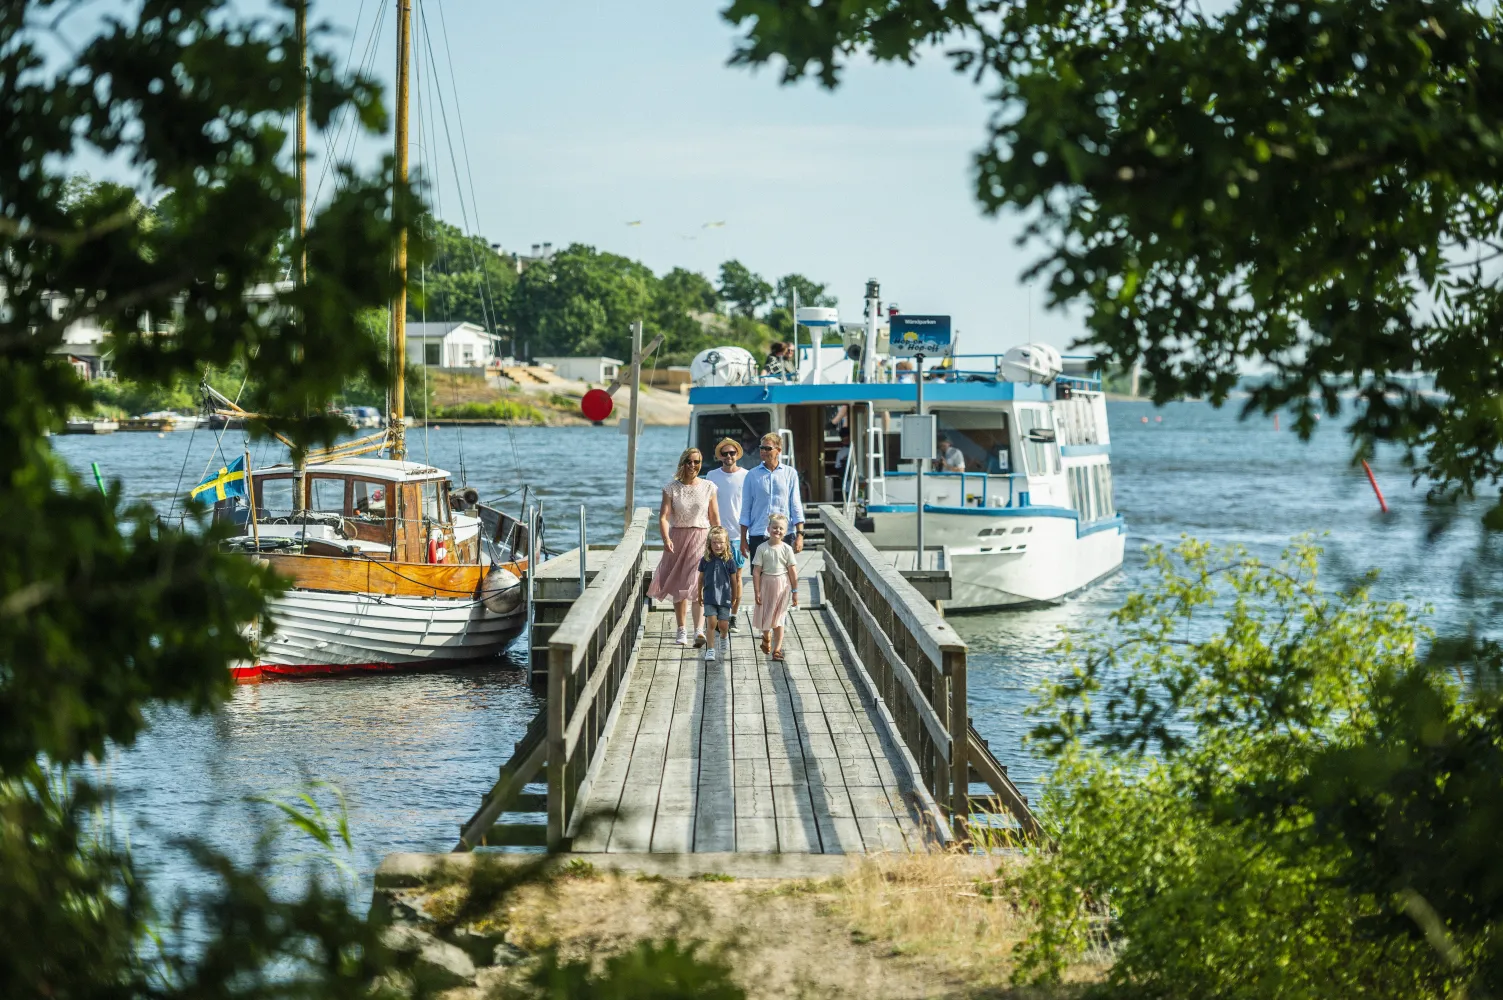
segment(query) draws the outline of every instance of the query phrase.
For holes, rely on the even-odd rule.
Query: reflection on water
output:
[[[1042,768],[1020,748],[1032,689],[1060,669],[1047,654],[1062,628],[1096,626],[1144,576],[1144,543],[1172,544],[1184,533],[1270,555],[1301,531],[1327,532],[1328,570],[1338,581],[1377,566],[1384,574],[1381,593],[1435,606],[1439,625],[1473,622],[1484,632],[1496,631],[1502,566],[1478,529],[1475,503],[1450,516],[1427,512],[1401,463],[1387,455],[1373,465],[1395,513],[1382,517],[1360,470],[1349,467],[1347,439],[1335,427],[1324,428],[1308,446],[1260,417],[1245,423],[1201,404],[1183,403],[1156,410],[1143,403],[1111,405],[1117,505],[1130,531],[1123,572],[1059,606],[1005,614],[957,616],[952,621],[971,647],[969,688],[975,725],[1030,795]],[[391,850],[448,850],[539,705],[515,669],[500,665],[415,675],[272,683],[239,689],[225,710],[212,718],[158,710],[151,730],[132,748],[112,755],[109,768],[137,855],[146,865],[173,870],[173,855],[159,847],[170,836],[198,831],[231,848],[248,836],[246,799],[317,777],[339,785],[348,797],[352,826],[366,873]],[[577,543],[577,507],[586,505],[591,542],[611,542],[622,530],[625,439],[613,427],[419,430],[409,438],[415,457],[460,473],[490,498],[529,482],[545,498],[550,546],[564,549]],[[80,471],[95,460],[131,494],[167,511],[180,481],[191,487],[215,453],[212,432],[54,438],[56,449]],[[641,452],[636,502],[654,508],[687,433],[683,428],[647,428]],[[229,432],[224,449],[233,456],[243,450],[239,432]],[[259,444],[251,447],[258,466],[278,459]]]

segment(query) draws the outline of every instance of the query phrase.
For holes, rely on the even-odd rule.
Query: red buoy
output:
[[[599,422],[605,420],[611,413],[614,405],[612,397],[602,389],[595,388],[587,391],[581,399],[581,410],[585,418],[593,422]]]

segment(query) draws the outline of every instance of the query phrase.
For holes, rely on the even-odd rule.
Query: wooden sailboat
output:
[[[405,397],[407,235],[400,232],[395,266],[402,279],[391,307],[394,381],[387,429],[308,456],[306,462],[252,471],[244,503],[232,498],[216,503],[215,518],[238,525],[230,544],[263,561],[292,583],[286,594],[269,602],[269,618],[252,629],[257,648],[256,661],[231,667],[237,680],[388,670],[472,661],[499,654],[526,622],[525,594],[521,582],[532,540],[522,520],[479,502],[477,491],[455,483],[448,471],[406,460]],[[406,183],[408,172],[408,93],[411,28],[409,3],[398,0],[398,76],[395,150],[398,183]],[[300,191],[297,227],[300,235],[306,226],[306,95],[300,98],[297,128]],[[203,387],[212,411],[225,419],[252,417],[208,386]],[[306,51],[305,4],[296,10],[300,45]],[[304,260],[298,260],[297,280],[305,280]],[[369,457],[385,450],[390,458]]]

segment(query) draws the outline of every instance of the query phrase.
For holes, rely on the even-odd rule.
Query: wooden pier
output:
[[[676,623],[670,606],[647,607],[649,511],[640,508],[620,544],[607,553],[589,551],[589,585],[547,626],[547,703],[462,834],[458,851],[481,846],[532,845],[579,853],[760,853],[839,854],[928,850],[965,839],[977,812],[1003,812],[1024,836],[1037,832],[1028,804],[969,724],[966,708],[966,645],[920,592],[834,508],[823,508],[824,548],[800,556],[802,606],[788,616],[781,664],[762,653],[750,625],[751,587],[744,587],[745,608],[728,654],[706,663],[702,650],[673,644]]]

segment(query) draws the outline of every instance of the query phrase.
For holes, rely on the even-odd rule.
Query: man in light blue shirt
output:
[[[797,474],[793,468],[780,465],[781,439],[777,434],[768,433],[761,438],[759,453],[763,463],[749,471],[743,484],[740,529],[742,548],[749,562],[766,539],[768,516],[774,513],[784,514],[788,518],[791,543],[796,553],[802,551],[804,515]]]

